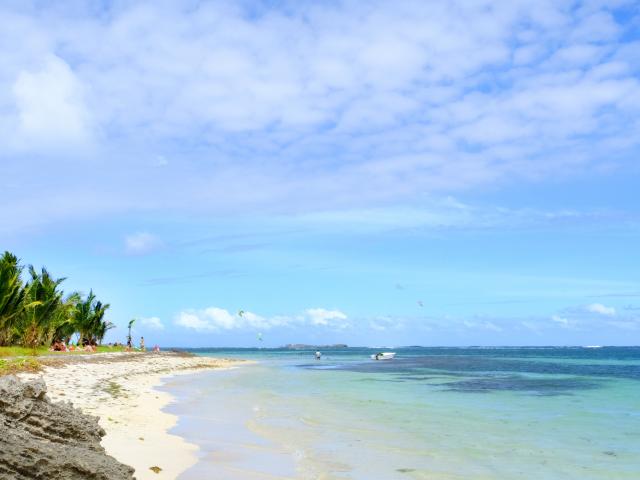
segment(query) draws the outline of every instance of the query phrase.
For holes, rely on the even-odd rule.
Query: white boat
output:
[[[395,352],[382,352],[375,354],[371,355],[371,359],[376,360],[390,360],[394,358],[396,354]]]

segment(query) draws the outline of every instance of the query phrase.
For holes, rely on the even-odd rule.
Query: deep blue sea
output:
[[[234,370],[201,373],[172,379],[165,388],[178,398],[169,410],[181,419],[173,432],[200,446],[200,463],[184,474],[183,479],[217,478],[244,479],[640,479],[640,347],[432,348],[410,347],[391,349],[398,354],[392,361],[374,361],[368,357],[381,349],[355,348],[322,351],[322,360],[314,360],[313,352],[278,349],[191,349],[198,355],[249,359],[257,362]]]

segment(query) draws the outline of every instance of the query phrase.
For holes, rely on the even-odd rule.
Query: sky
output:
[[[128,319],[137,318],[134,334],[164,346],[277,346],[289,343],[369,345],[638,345],[640,338],[640,7],[637,1],[325,1],[73,1],[6,1],[0,4],[0,242],[0,247],[63,278],[65,291],[93,292],[110,306],[107,318],[117,325],[106,341],[124,341]]]

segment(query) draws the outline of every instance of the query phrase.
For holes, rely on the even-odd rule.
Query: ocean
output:
[[[314,360],[313,352],[278,349],[196,349],[194,354],[255,360],[256,364],[231,370],[207,372],[172,378],[163,388],[177,398],[167,409],[180,418],[173,432],[200,446],[199,463],[180,477],[185,480],[217,478],[228,480],[277,479],[471,479],[640,479],[640,347],[433,348],[411,347],[393,349],[398,355],[391,361],[373,361],[368,356],[382,350],[363,348],[324,350],[322,360]]]

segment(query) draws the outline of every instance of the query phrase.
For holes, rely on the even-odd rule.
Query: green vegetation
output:
[[[0,376],[2,375],[13,374],[26,371],[31,372],[35,372],[39,370],[41,365],[36,359],[32,358],[16,358],[4,359],[0,358]]]
[[[18,346],[0,346],[0,358],[5,357],[31,356],[46,353],[48,352],[48,347],[43,346],[35,349]]]
[[[125,389],[121,385],[116,382],[112,381],[108,381],[106,385],[103,385],[102,389],[104,392],[109,393],[112,397],[116,398],[122,396],[127,397]]]
[[[29,357],[43,355],[57,355],[82,354],[87,353],[83,350],[79,349],[67,352],[52,352],[48,346],[40,346],[34,349],[20,346],[0,346],[0,359],[11,357],[22,357],[24,356]],[[126,351],[126,346],[115,346],[99,345],[95,347],[95,353],[122,352]]]
[[[76,291],[65,295],[60,286],[66,278],[54,278],[44,267],[38,272],[31,264],[27,270],[27,275],[23,275],[24,268],[16,256],[6,251],[0,258],[0,356],[35,354],[46,352],[50,345],[59,342],[96,345],[101,343],[107,331],[115,326],[104,319],[105,313],[109,306],[97,300],[92,290],[85,298]]]

